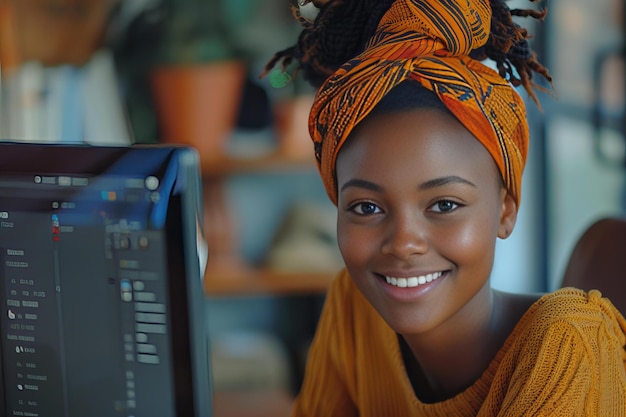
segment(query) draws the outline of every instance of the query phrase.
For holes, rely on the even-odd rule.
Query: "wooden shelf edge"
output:
[[[286,169],[315,169],[315,162],[313,156],[297,156],[285,155],[279,152],[268,155],[252,158],[241,158],[226,156],[222,156],[209,160],[201,161],[201,169],[203,177],[208,178],[218,177],[240,173],[283,171]]]
[[[209,297],[264,295],[271,295],[324,294],[337,273],[323,272],[289,272],[275,271],[263,269],[259,270],[251,269],[217,271],[208,269],[203,283],[205,295]]]
[[[213,394],[213,409],[215,417],[288,417],[291,413],[294,401],[293,396],[286,392],[278,390],[216,390]]]

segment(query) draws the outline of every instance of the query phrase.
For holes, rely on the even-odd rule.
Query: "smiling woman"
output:
[[[501,1],[440,2],[433,0],[357,1],[312,1],[321,10],[313,22],[304,19],[305,28],[296,46],[280,53],[268,65],[297,58],[307,78],[319,88],[308,120],[317,160],[329,199],[337,206],[338,243],[346,268],[332,284],[309,356],[304,383],[294,408],[294,416],[443,416],[626,415],[626,320],[600,292],[566,289],[550,294],[509,294],[491,289],[490,280],[497,239],[507,239],[515,226],[529,138],[524,101],[513,87],[521,84],[534,99],[531,79],[535,72],[550,80],[547,70],[536,61],[526,42],[527,32],[512,22],[512,15],[542,17],[544,13],[510,9]],[[496,62],[497,72],[479,62],[487,56]]]
[[[473,317],[489,317],[489,311],[467,313],[471,305],[487,311],[492,307],[488,287],[496,237],[505,237],[505,231],[513,228],[516,212],[514,200],[504,191],[496,165],[486,149],[448,112],[430,109],[415,109],[377,116],[366,120],[341,151],[337,160],[338,204],[338,241],[347,269],[357,286],[388,323],[400,334],[416,334],[439,326],[443,323],[465,326]],[[417,282],[411,291],[405,290],[409,281]],[[396,278],[396,285],[386,283],[386,277]],[[468,303],[474,297],[480,298],[478,302]],[[457,315],[466,320],[452,320]],[[461,334],[450,328],[450,334]]]

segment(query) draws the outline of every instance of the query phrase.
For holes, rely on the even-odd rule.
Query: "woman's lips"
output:
[[[415,287],[429,283],[437,279],[443,275],[443,272],[439,272],[422,275],[409,277],[399,277],[383,276],[388,284],[401,288],[410,288]]]
[[[378,274],[378,281],[381,288],[388,297],[399,302],[413,302],[426,295],[439,286],[442,281],[448,276],[448,271],[441,271],[420,275],[396,277],[388,275]]]

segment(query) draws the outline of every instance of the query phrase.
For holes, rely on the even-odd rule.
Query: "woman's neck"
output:
[[[488,282],[459,312],[441,325],[425,334],[409,335],[402,335],[415,361],[412,366],[405,360],[410,377],[416,377],[412,380],[417,395],[432,401],[440,401],[458,394],[474,383],[487,368],[506,338],[502,336],[501,309],[502,297],[491,289]]]
[[[406,368],[417,396],[425,402],[436,402],[450,398],[460,393],[476,382],[491,363],[519,321],[533,303],[537,301],[543,294],[522,294],[506,293],[494,290],[487,284],[466,306],[447,322],[426,334],[412,335],[401,335],[406,345],[403,351]]]

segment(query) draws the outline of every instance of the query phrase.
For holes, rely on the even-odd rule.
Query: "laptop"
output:
[[[202,234],[201,182],[197,152],[187,147],[137,145],[126,147],[102,147],[86,145],[53,145],[0,142],[0,384],[0,417],[30,416],[35,417],[210,417],[212,413],[210,367],[202,279],[206,254]]]

